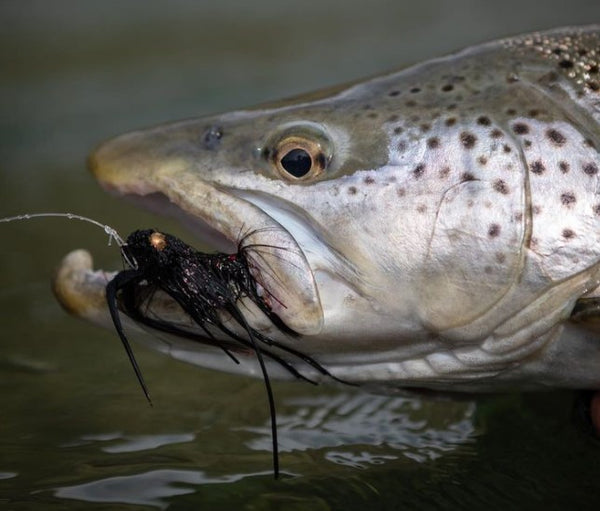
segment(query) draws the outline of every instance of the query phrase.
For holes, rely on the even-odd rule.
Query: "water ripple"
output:
[[[272,476],[271,471],[242,474],[234,474],[215,477],[210,477],[201,471],[165,469],[145,472],[139,474],[116,477],[111,477],[73,486],[60,487],[54,490],[54,496],[59,498],[72,499],[89,502],[115,503],[145,505],[165,509],[169,506],[167,498],[194,493],[197,485],[233,483],[247,477],[267,475]]]

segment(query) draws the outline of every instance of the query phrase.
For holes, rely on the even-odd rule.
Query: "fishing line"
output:
[[[111,245],[112,240],[115,240],[126,263],[133,268],[133,271],[137,270],[138,264],[134,257],[129,257],[128,252],[122,249],[128,245],[113,227],[84,216],[71,213],[43,212],[45,213],[30,213],[8,217],[0,218],[0,223],[6,223],[16,221],[53,217],[72,219],[83,221],[97,226],[103,229],[105,233],[109,235],[108,245]],[[150,406],[152,406],[152,402],[142,374],[130,345],[126,338],[120,336],[122,342],[138,381]],[[117,329],[122,328],[119,318],[112,316],[113,322]]]
[[[112,246],[112,240],[114,240],[121,249],[126,243],[116,230],[110,226],[84,216],[67,212],[68,213],[56,212],[45,212],[43,213],[30,213],[8,217],[0,218],[0,223],[6,223],[14,221],[28,220],[36,218],[53,217],[72,219],[83,221],[97,226],[103,229],[105,233],[109,236],[108,245]],[[133,259],[129,259],[127,254],[123,253],[127,264],[133,267],[134,269],[137,268],[137,262]]]

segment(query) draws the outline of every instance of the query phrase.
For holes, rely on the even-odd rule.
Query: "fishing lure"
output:
[[[256,281],[250,271],[248,251],[257,249],[257,245],[245,245],[241,240],[236,254],[214,253],[210,254],[197,251],[174,236],[151,229],[134,231],[120,248],[126,263],[134,261],[135,265],[118,273],[106,286],[106,296],[109,310],[114,324],[148,399],[148,393],[134,358],[120,319],[119,310],[137,322],[163,332],[214,345],[222,349],[235,363],[240,363],[231,351],[236,349],[236,343],[253,351],[256,355],[262,374],[268,398],[272,435],[274,476],[278,478],[279,470],[276,412],[271,385],[264,358],[272,359],[298,378],[314,383],[311,379],[303,375],[284,358],[271,349],[276,349],[298,358],[323,374],[335,379],[329,372],[311,357],[271,339],[250,326],[237,305],[241,299],[248,298],[282,331],[292,336],[298,335],[282,323],[259,293]],[[158,290],[168,294],[200,328],[203,335],[191,329],[175,326],[151,314],[151,299]],[[246,332],[247,338],[225,325],[223,315],[229,316]],[[215,338],[215,329],[225,334],[232,342],[228,343]]]

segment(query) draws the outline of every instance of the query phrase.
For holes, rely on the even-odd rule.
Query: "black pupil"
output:
[[[288,173],[297,178],[300,178],[308,174],[312,166],[312,157],[303,149],[297,148],[291,150],[281,158],[281,165]]]

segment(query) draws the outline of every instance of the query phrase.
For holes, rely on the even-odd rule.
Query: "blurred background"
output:
[[[57,306],[48,287],[53,270],[63,255],[75,248],[90,248],[99,266],[120,268],[119,253],[99,229],[76,221],[45,219],[1,225],[0,282],[0,501],[12,509],[80,509],[84,503],[92,509],[184,509],[205,506],[215,509],[395,509],[404,506],[421,509],[537,508],[564,509],[568,504],[583,509],[600,499],[600,449],[596,441],[581,431],[572,415],[574,395],[566,393],[502,396],[456,402],[368,396],[356,391],[289,383],[275,385],[281,428],[282,468],[287,474],[279,483],[272,480],[267,406],[262,382],[207,371],[173,361],[139,347],[135,349],[156,406],[147,407],[114,331],[103,331],[69,317]],[[85,169],[86,154],[103,139],[142,126],[242,107],[394,69],[494,38],[560,26],[600,22],[600,4],[597,0],[484,2],[475,0],[365,1],[172,1],[0,0],[0,217],[29,212],[69,210],[114,226],[122,234],[152,226],[186,237],[187,233],[169,219],[159,218],[103,194]]]

